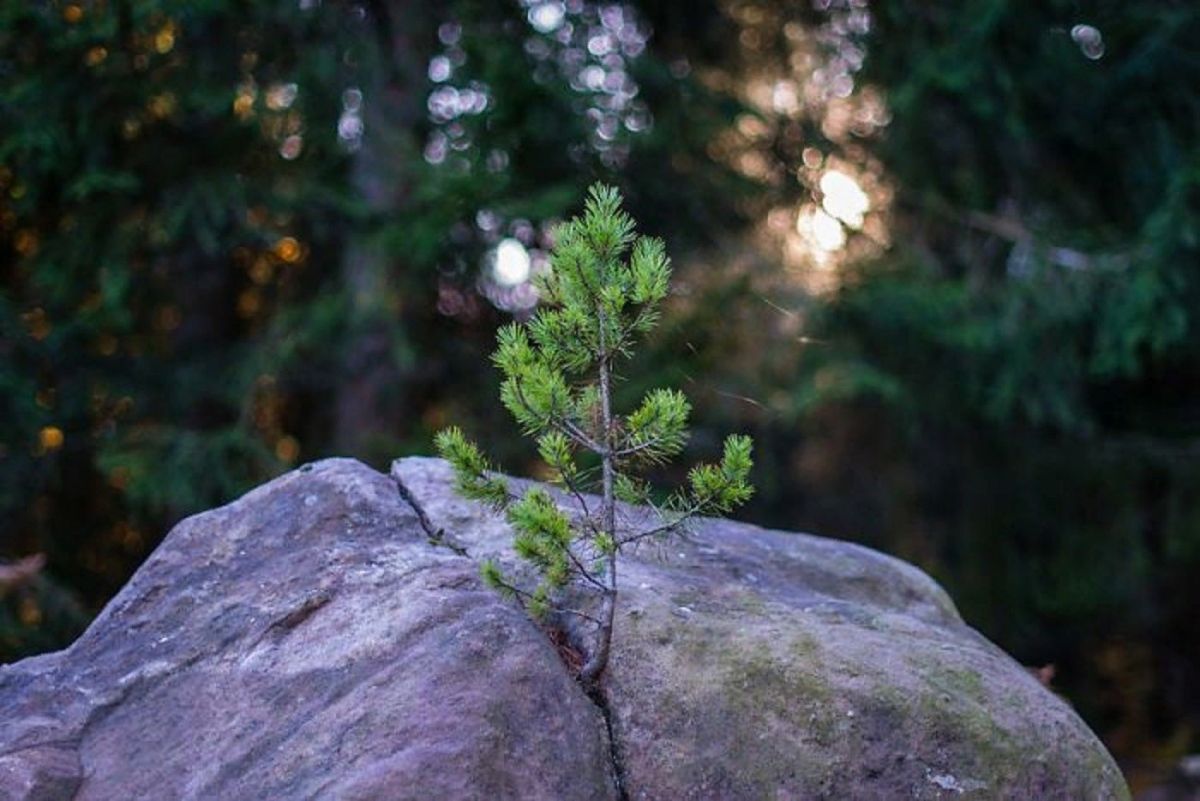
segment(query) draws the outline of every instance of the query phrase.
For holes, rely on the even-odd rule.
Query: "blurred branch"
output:
[[[1200,456],[1200,439],[1188,438],[1178,440],[1150,434],[1128,433],[1107,436],[1100,444],[1107,450],[1123,454],[1130,453],[1168,463],[1191,464]]]
[[[46,559],[45,555],[38,553],[10,563],[0,563],[0,598],[10,591],[31,580],[39,574],[45,565]]]
[[[986,232],[1019,245],[1034,245],[1038,242],[1034,234],[1016,217],[1007,215],[1002,216],[976,211],[970,211],[960,216],[961,221],[969,227]],[[1095,267],[1100,260],[1106,261],[1106,266],[1124,266],[1129,257],[1096,256],[1071,248],[1043,243],[1039,249],[1050,263],[1071,270],[1083,270]],[[1120,264],[1114,263],[1114,258],[1120,258]]]
[[[1134,255],[1131,251],[1112,253],[1089,253],[1076,249],[1043,241],[1014,213],[994,214],[976,210],[965,211],[929,204],[922,205],[905,204],[918,213],[930,213],[952,223],[982,232],[1027,249],[1033,249],[1053,265],[1074,271],[1099,268],[1122,269],[1128,266]]]

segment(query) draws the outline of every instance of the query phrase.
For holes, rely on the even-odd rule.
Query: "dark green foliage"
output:
[[[48,554],[47,572],[94,602],[108,598],[153,544],[166,522],[226,500],[295,459],[293,429],[279,391],[289,361],[280,351],[301,344],[272,326],[286,314],[315,328],[315,314],[330,301],[317,295],[319,266],[339,242],[331,232],[345,220],[346,198],[339,175],[347,161],[335,136],[341,52],[354,26],[346,15],[321,9],[301,14],[294,3],[7,2],[0,2],[0,377],[0,514],[5,520],[0,559],[35,551]],[[54,629],[48,605],[43,629]]]
[[[1197,595],[1177,581],[1184,564],[1193,565],[1200,533],[1190,500],[1200,493],[1193,464],[1200,430],[1195,401],[1200,381],[1200,272],[1200,64],[1193,56],[1200,9],[1180,3],[1021,3],[983,0],[953,6],[875,3],[864,80],[887,91],[892,122],[870,146],[896,184],[894,250],[854,269],[828,303],[815,306],[803,380],[794,396],[798,408],[844,433],[815,434],[813,448],[854,455],[815,484],[811,509],[824,530],[855,535],[924,563],[946,583],[967,617],[1029,664],[1057,663],[1057,681],[1117,751],[1148,751],[1153,738],[1181,749],[1179,717],[1200,721],[1200,700],[1171,677],[1200,670],[1193,625],[1180,626],[1180,605],[1197,605]],[[858,514],[819,496],[863,498]]]
[[[1074,3],[1044,3],[1034,9],[995,0],[979,0],[954,11],[910,10],[887,2],[877,8],[865,77],[888,87],[893,120],[876,148],[900,186],[901,224],[910,224],[917,239],[890,257],[891,269],[870,268],[833,309],[835,327],[851,326],[885,347],[878,362],[914,388],[929,380],[954,382],[973,411],[996,422],[1015,420],[1083,433],[1118,425],[1102,401],[1115,385],[1167,366],[1194,363],[1197,341],[1189,315],[1200,295],[1192,264],[1200,254],[1200,165],[1195,142],[1200,138],[1200,100],[1192,90],[1198,71],[1186,45],[1200,25],[1200,15],[1175,3],[1103,4],[1085,13]],[[1102,33],[1103,50],[1088,50],[1074,39],[1082,22]],[[932,374],[916,379],[913,362],[936,351]]]
[[[676,190],[686,180],[717,181],[723,171],[692,164],[685,179],[669,154],[703,153],[703,133],[725,120],[708,92],[670,73],[662,55],[645,50],[625,64],[659,117],[651,132],[619,126],[612,139],[599,140],[567,72],[544,72],[526,46],[533,40],[562,50],[550,36],[533,33],[518,3],[325,3],[144,0],[58,3],[0,0],[0,415],[0,562],[37,552],[48,555],[46,576],[91,614],[107,601],[170,526],[182,516],[220,504],[302,460],[338,453],[384,463],[402,450],[424,448],[448,412],[482,423],[498,413],[471,378],[501,316],[476,290],[477,263],[501,234],[522,220],[538,225],[560,218],[593,176],[622,168],[611,148],[640,163],[640,205],[654,208],[657,228],[695,236],[699,230],[674,210],[695,200]],[[451,55],[455,73],[441,86],[487,86],[488,112],[434,125],[429,115],[428,59],[442,50]],[[461,125],[470,144],[439,163],[421,156],[435,131]],[[54,604],[27,641],[63,646],[77,626],[50,623]],[[366,421],[350,401],[361,395],[390,414]],[[0,645],[0,662],[29,651],[10,638]],[[360,109],[363,130],[338,128],[350,108]],[[502,226],[485,231],[476,224],[484,212]],[[588,3],[581,17],[596,23],[597,5]]]

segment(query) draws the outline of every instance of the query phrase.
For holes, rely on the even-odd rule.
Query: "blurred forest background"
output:
[[[692,455],[707,458],[730,430],[756,436],[758,496],[743,518],[858,541],[916,562],[946,585],[967,619],[1068,697],[1135,777],[1200,748],[1200,43],[1200,6],[1183,0],[918,3],[913,0],[446,0],[0,0],[0,662],[67,645],[180,517],[229,501],[249,487],[309,459],[346,453],[382,467],[399,454],[430,451],[431,432],[454,420],[501,452],[509,472],[539,472],[499,404],[489,357],[495,327],[537,304],[528,277],[545,267],[549,233],[597,178],[619,184],[644,232],[666,238],[678,272],[666,322],[624,387],[633,396],[650,380],[683,388],[697,405]]]

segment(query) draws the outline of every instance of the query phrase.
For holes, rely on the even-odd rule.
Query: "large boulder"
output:
[[[455,497],[444,462],[415,458],[398,461],[390,478],[351,460],[328,460],[293,471],[225,507],[181,522],[78,642],[63,651],[0,668],[0,799],[743,799],[1121,799],[1129,796],[1111,757],[1069,707],[961,620],[944,592],[916,568],[856,545],[722,521],[704,521],[686,538],[647,545],[623,562],[614,650],[601,695],[590,699],[576,684],[562,658],[569,647],[559,632],[546,632],[477,582],[475,560],[488,555],[511,563],[508,527],[485,510]],[[469,557],[430,543],[401,486]]]
[[[293,472],[224,507],[181,522],[76,644],[62,653],[25,660],[0,672],[0,799],[141,801],[266,799],[615,798],[604,717],[579,691],[545,636],[519,612],[479,585],[470,562],[431,546],[392,479],[351,460],[329,460]]]

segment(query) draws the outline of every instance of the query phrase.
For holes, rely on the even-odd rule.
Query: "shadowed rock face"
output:
[[[477,582],[474,559],[489,555],[510,562],[508,527],[482,509],[453,496],[448,468],[436,459],[405,459],[387,477],[351,460],[329,460],[289,473],[230,505],[183,521],[79,641],[68,650],[0,668],[0,799],[617,799],[1121,799],[1129,796],[1109,755],[1075,714],[1004,654],[962,623],[947,596],[912,566],[851,544],[720,521],[702,522],[688,539],[650,545],[622,563],[614,653],[603,685],[614,738],[611,749],[602,712],[578,688],[542,630]],[[471,560],[429,545],[412,509],[397,493],[399,478],[438,526],[471,551]]]

